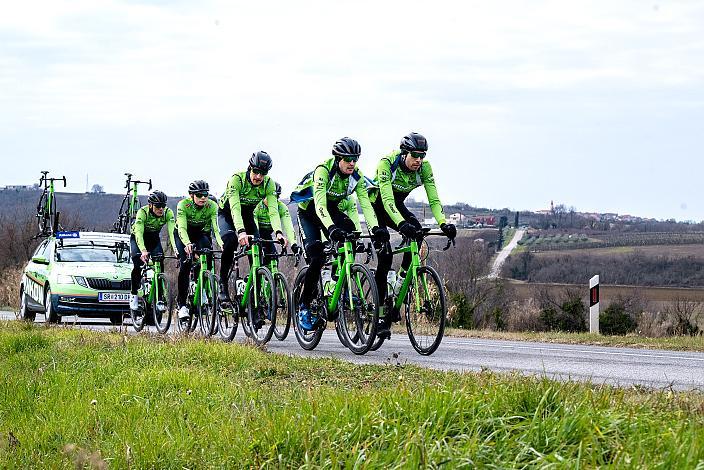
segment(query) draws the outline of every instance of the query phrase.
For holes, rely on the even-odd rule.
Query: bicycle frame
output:
[[[244,310],[246,308],[249,298],[250,287],[253,285],[254,289],[257,290],[256,277],[256,270],[262,266],[260,256],[260,246],[256,243],[252,243],[250,249],[245,251],[237,257],[242,257],[247,255],[251,255],[252,262],[250,267],[249,274],[245,287],[244,294],[240,300],[240,308]],[[256,295],[254,308],[258,307],[258,297]]]
[[[198,276],[196,280],[196,287],[193,298],[192,303],[193,307],[200,306],[202,301],[201,294],[204,284],[203,277],[205,270],[208,270],[207,263],[207,253],[199,253],[199,263]],[[211,288],[210,285],[205,285],[205,288],[209,290]]]
[[[350,286],[352,281],[351,274],[351,268],[355,261],[355,254],[352,246],[353,241],[348,239],[344,243],[337,251],[337,256],[331,261],[331,267],[338,277],[332,293],[327,300],[327,306],[328,312],[332,312],[336,310],[339,301],[342,294],[342,290],[345,278]],[[348,299],[351,309],[354,309],[354,302],[351,296]],[[358,279],[355,279],[358,288],[362,292],[362,287]],[[340,275],[343,270],[344,277]],[[342,266],[339,265],[342,261]]]
[[[153,275],[151,280],[151,284],[149,292],[146,297],[144,297],[145,302],[150,303],[154,300],[159,300],[159,294],[160,284],[158,281],[158,277],[162,272],[160,267],[161,263],[152,261],[151,258],[148,263],[144,265],[143,272],[143,278],[146,274],[146,271],[150,269],[153,270]]]
[[[41,197],[40,198],[40,205],[37,206],[37,217],[48,221],[52,231],[56,231],[58,227],[54,226],[57,224],[57,220],[52,220],[56,215],[56,213],[52,212],[55,190],[55,181],[62,181],[65,188],[66,184],[66,179],[65,175],[60,178],[48,177],[48,171],[41,171],[42,175],[40,178],[39,185],[44,185]],[[46,198],[42,208],[41,204],[41,200],[45,195]]]

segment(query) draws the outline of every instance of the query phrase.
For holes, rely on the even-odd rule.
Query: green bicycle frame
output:
[[[50,178],[49,190],[48,192],[47,199],[44,210],[45,214],[45,216],[49,216],[51,211],[53,196],[54,198],[54,180]]]
[[[404,279],[404,281],[394,302],[394,307],[400,310],[406,297],[412,281],[417,281],[417,270],[421,265],[417,241],[411,240],[410,245],[393,250],[393,255],[411,252],[412,257],[410,266],[407,274]],[[419,290],[416,288],[415,295],[416,308],[420,308],[420,297]],[[428,287],[425,278],[423,278],[423,287],[427,293]]]
[[[208,270],[207,265],[207,255],[202,253],[199,256],[200,268],[198,274],[198,278],[196,281],[196,287],[193,299],[192,305],[196,307],[201,305],[201,293],[203,289],[204,284],[203,277],[205,270]],[[210,284],[205,285],[205,289],[209,291],[211,288]]]
[[[347,279],[349,285],[351,285],[351,267],[355,261],[355,257],[351,240],[347,240],[342,247],[338,248],[338,256],[332,262],[332,267],[335,273],[340,273],[343,269],[345,278],[339,274],[332,294],[329,298],[327,303],[328,311],[331,312],[336,309],[340,298],[342,294],[344,279]],[[350,309],[354,309],[354,301],[351,295],[348,299],[350,305]],[[361,293],[362,289],[360,280],[357,278],[355,281]],[[339,266],[342,259],[342,267]]]
[[[148,265],[152,268],[154,272],[151,281],[151,286],[150,291],[146,298],[145,297],[145,302],[150,303],[155,299],[158,300],[159,298],[159,292],[160,284],[158,281],[158,277],[160,273],[161,275],[160,263],[155,263],[150,260]]]
[[[132,197],[130,198],[128,210],[128,216],[130,221],[135,220],[137,212],[139,208],[138,187],[138,182],[133,182],[132,185]]]
[[[262,266],[260,256],[260,249],[258,244],[252,244],[250,249],[244,254],[251,255],[252,261],[249,274],[241,301],[240,302],[240,308],[245,309],[249,298],[250,287],[254,284],[254,289],[257,290],[256,272],[258,268]],[[255,308],[258,307],[258,296],[254,296]]]

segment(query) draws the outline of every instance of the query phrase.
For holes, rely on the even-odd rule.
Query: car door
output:
[[[39,307],[43,308],[44,286],[46,282],[48,274],[48,269],[51,259],[47,256],[50,251],[51,240],[47,239],[41,243],[32,256],[25,271],[24,290],[30,300],[30,304],[35,308]]]

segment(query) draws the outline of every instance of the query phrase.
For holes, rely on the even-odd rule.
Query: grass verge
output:
[[[446,373],[414,367],[353,365],[336,360],[276,356],[253,348],[199,340],[120,335],[6,322],[0,324],[0,369],[4,374],[0,397],[0,467],[92,467],[179,468],[272,466],[364,468],[438,466],[522,467],[555,465],[560,467],[609,466],[688,468],[704,465],[704,397],[700,394],[615,388],[483,372],[467,374]]]

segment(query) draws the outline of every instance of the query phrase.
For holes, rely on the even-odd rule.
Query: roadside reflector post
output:
[[[591,278],[589,282],[590,294],[590,308],[589,323],[590,333],[594,333],[599,334],[599,275],[596,275]]]

